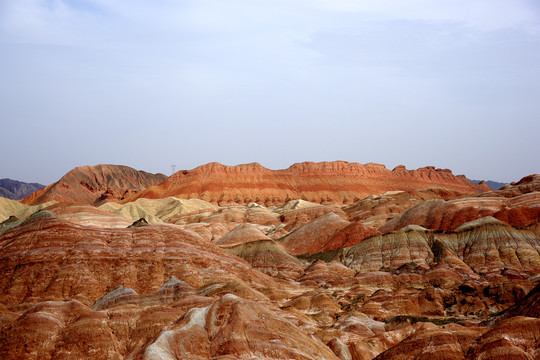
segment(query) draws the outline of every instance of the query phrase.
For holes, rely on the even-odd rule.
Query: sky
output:
[[[285,169],[295,162],[343,160],[362,163],[377,162],[391,169],[403,163],[409,170],[430,165],[472,178],[509,182],[540,171],[540,2],[536,0],[199,0],[0,0],[0,150],[4,159],[0,167],[0,178],[51,184],[77,165],[120,164],[151,172],[171,173],[173,163],[179,171],[215,161],[229,165],[257,162],[271,169]]]

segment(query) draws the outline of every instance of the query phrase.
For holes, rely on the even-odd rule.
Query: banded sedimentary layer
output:
[[[120,200],[130,196],[150,186],[159,184],[167,178],[164,174],[153,174],[120,165],[97,165],[95,166],[84,166],[73,169],[56,182],[42,189],[35,192],[21,201],[29,205],[35,205],[50,201],[82,203],[96,205],[113,200]]]
[[[370,163],[365,165],[340,161],[316,163],[308,162],[295,164],[284,170],[270,170],[256,163],[234,166],[228,166],[217,163],[210,163],[191,170],[179,171],[158,186],[153,186],[134,197],[159,198],[174,196],[180,198],[198,198],[213,203],[221,204],[230,203],[246,204],[252,202],[268,205],[281,205],[291,200],[301,199],[317,203],[331,203],[348,204],[372,194],[378,194],[393,190],[410,190],[431,187],[441,187],[455,190],[470,194],[489,190],[486,184],[473,184],[463,176],[454,176],[450,170],[427,167],[416,170],[408,170],[403,166],[398,166],[392,171],[387,169],[382,165]]]

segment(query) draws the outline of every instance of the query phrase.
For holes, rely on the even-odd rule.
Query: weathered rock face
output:
[[[270,238],[260,231],[256,226],[252,224],[246,223],[237,226],[231,231],[218,240],[215,244],[223,248],[226,248],[255,241],[260,240],[270,240]]]
[[[172,358],[199,358],[203,359],[218,358],[240,358],[311,359],[315,358],[332,359],[337,359],[330,349],[306,335],[295,325],[278,313],[267,308],[255,302],[241,299],[233,295],[226,295],[209,307],[192,309],[169,330],[161,333],[158,337],[145,351],[142,360],[162,359],[163,354],[168,354]]]
[[[114,200],[120,200],[132,195],[150,186],[157,185],[163,182],[167,177],[162,174],[152,174],[125,166],[117,165],[98,165],[94,166],[86,166],[78,167],[72,170],[65,175],[58,181],[30,195],[22,201],[24,204],[35,205],[50,201],[82,203],[95,205]]]
[[[388,220],[406,210],[424,201],[431,200],[451,200],[456,198],[465,196],[466,194],[455,190],[451,190],[440,188],[430,188],[426,189],[414,190],[395,192],[390,192],[380,195],[371,195],[364,199],[343,208],[351,220],[358,221],[365,225],[377,228],[385,224]]]
[[[172,275],[194,286],[198,286],[218,281],[234,281],[256,283],[255,288],[272,286],[272,279],[251,268],[245,261],[203,241],[198,235],[168,226],[152,226],[124,229],[108,229],[79,226],[59,219],[51,213],[42,211],[26,220],[23,224],[4,233],[0,238],[0,273],[5,274],[0,279],[0,303],[15,304],[48,300],[77,299],[89,305],[109,290],[119,285],[134,289],[138,294],[157,289]]]
[[[463,223],[489,216],[503,221],[510,225],[518,227],[525,227],[540,221],[540,174],[526,177],[516,184],[504,186],[501,190],[487,192],[468,197],[463,197],[451,200],[443,199],[430,199],[419,203],[409,208],[393,218],[378,229],[382,232],[387,232],[396,230],[411,224],[418,225],[431,229],[447,231],[455,229]]]
[[[222,358],[319,359],[337,359],[330,349],[300,329],[304,324],[301,320],[274,307],[268,303],[241,298],[230,293],[219,297],[191,296],[176,302],[159,301],[152,306],[123,305],[95,310],[75,300],[42,302],[28,309],[20,315],[12,314],[9,327],[0,339],[0,356],[4,359],[120,359],[128,358],[141,359],[209,359]],[[186,312],[185,303],[190,303],[192,307]]]
[[[498,191],[471,196],[458,191],[437,188],[391,192],[363,199],[349,206],[292,200],[276,208],[278,202],[238,204],[214,205],[199,199],[141,199],[128,204],[110,203],[98,208],[82,203],[61,202],[29,217],[11,218],[0,226],[0,358],[12,359],[316,359],[419,359],[537,358],[540,338],[538,296],[540,265],[540,222],[535,222],[534,209],[540,205],[534,176]],[[425,209],[418,212],[419,224],[433,224],[434,231],[413,223],[381,234],[384,221],[391,225],[416,207]],[[320,175],[310,177],[296,169],[299,178],[326,194],[325,187],[317,183]],[[243,174],[249,184],[276,179],[262,174],[252,182],[253,172]],[[125,227],[146,216],[142,226]],[[250,189],[240,198],[250,200]],[[274,189],[272,183],[260,191]],[[334,178],[320,170],[329,181]]]
[[[338,248],[337,241],[333,242],[330,241],[336,233],[350,224],[349,222],[343,219],[338,215],[332,212],[329,212],[306,224],[285,237],[283,241],[283,245],[287,252],[293,255],[313,254]]]
[[[330,250],[338,249],[354,245],[362,241],[367,238],[382,234],[377,230],[372,228],[365,225],[360,222],[353,222],[335,233],[330,239],[324,247],[325,251]]]
[[[521,278],[526,278],[540,273],[540,240],[535,233],[529,230],[518,230],[493,218],[485,218],[464,224],[453,232],[447,233],[437,233],[412,227],[379,236],[369,238],[356,245],[342,249],[337,255],[345,265],[363,271],[374,271],[382,269],[396,269],[409,264],[427,269],[434,263],[443,262],[463,273],[487,275],[502,275],[506,274]]]
[[[181,198],[197,198],[217,204],[232,203],[246,204],[250,202],[278,206],[294,199],[302,199],[317,203],[331,203],[348,204],[372,194],[382,193],[392,190],[409,190],[426,188],[436,186],[469,193],[488,191],[489,187],[472,183],[462,176],[454,176],[450,171],[428,167],[415,170],[407,170],[402,166],[390,171],[382,165],[350,163],[341,161],[334,162],[310,163],[310,162],[295,164],[287,169],[272,171],[256,163],[234,166],[227,166],[216,163],[207,164],[189,171],[185,170],[177,172],[159,186],[152,187],[135,197],[158,198],[173,196]]]
[[[58,203],[47,207],[46,210],[53,212],[58,218],[78,225],[99,227],[108,228],[126,228],[134,222],[119,215],[105,211],[90,205],[67,203]]]
[[[540,337],[540,320],[526,317],[516,317],[505,321],[491,328],[475,327],[465,327],[457,325],[447,325],[442,328],[418,331],[400,343],[376,357],[377,360],[392,359],[485,359],[537,359],[540,354],[538,348]]]
[[[121,204],[114,202],[108,202],[98,207],[102,210],[114,213],[133,221],[143,218],[150,223],[157,223],[166,222],[170,219],[187,214],[197,213],[203,211],[210,211],[215,210],[217,206],[198,199],[179,199],[173,197],[161,199],[139,199],[136,201],[125,204]]]
[[[390,349],[375,358],[378,360],[389,359],[451,359],[460,360],[464,359],[474,341],[486,331],[482,328],[468,328],[457,325],[448,325],[441,329],[433,329],[419,331]]]
[[[491,359],[538,359],[540,356],[540,319],[523,317],[515,317],[504,321],[494,326],[474,343],[469,348],[466,359],[476,359],[480,358]]]
[[[521,179],[519,182],[515,183],[508,184],[496,191],[483,193],[476,195],[481,197],[484,196],[492,196],[515,197],[524,194],[540,191],[540,174],[532,174]]]
[[[470,197],[447,201],[441,200],[427,200],[404,211],[379,228],[382,233],[396,230],[411,224],[418,225],[431,229],[447,231],[453,230],[463,223],[489,216],[496,218],[516,227],[524,227],[540,221],[540,192],[533,192],[512,198],[496,197]]]
[[[303,271],[304,267],[303,263],[296,258],[290,255],[278,244],[270,239],[265,240],[258,240],[226,247],[227,251],[247,261],[254,269],[277,278],[281,278],[296,279]]]
[[[540,284],[539,284],[527,294],[524,298],[520,300],[513,306],[505,311],[505,312],[494,318],[490,319],[489,323],[497,322],[514,317],[519,316],[531,317],[536,318],[540,318]]]

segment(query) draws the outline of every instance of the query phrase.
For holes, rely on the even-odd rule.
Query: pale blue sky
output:
[[[105,0],[0,0],[0,113],[2,136],[0,150],[4,156],[0,177],[50,184],[75,166],[103,163],[122,164],[152,172],[171,173],[171,163],[178,169],[189,169],[214,160],[229,165],[256,161],[272,169],[286,168],[294,162],[340,160],[384,163],[389,169],[401,164],[413,169],[431,164],[476,179],[515,181],[528,174],[540,173],[540,2],[533,0],[384,0],[370,1],[336,0],[179,1]]]

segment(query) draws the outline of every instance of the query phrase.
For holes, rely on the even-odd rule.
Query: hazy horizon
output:
[[[350,0],[275,0],[218,2],[214,0],[145,2],[141,0],[9,0],[0,2],[0,115],[3,133],[0,150],[7,159],[0,168],[0,177],[49,185],[77,166],[103,164],[124,165],[149,172],[171,174],[171,164],[176,164],[176,170],[189,169],[214,161],[229,165],[257,162],[270,169],[284,169],[297,162],[343,161],[384,164],[389,170],[400,164],[411,170],[426,166],[449,169],[470,179],[511,182],[540,171],[540,66],[540,3],[532,0],[489,0],[438,2],[424,0],[361,2]]]

